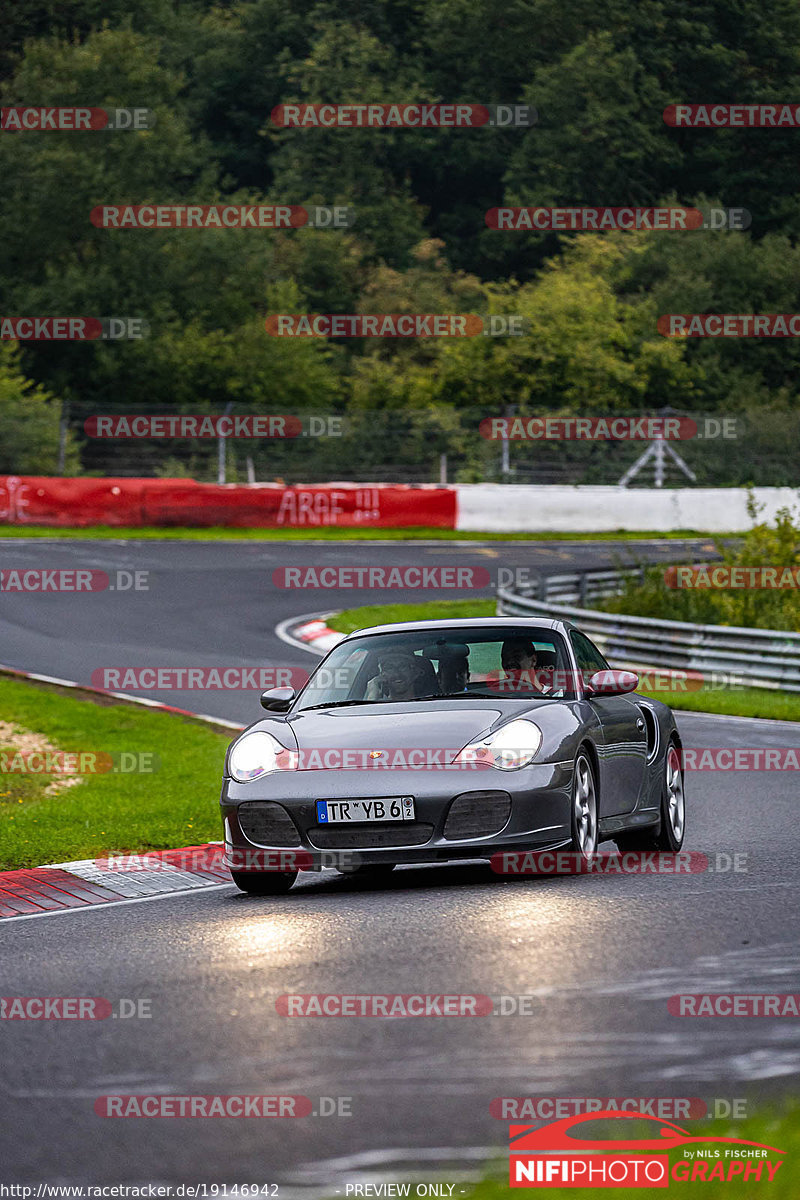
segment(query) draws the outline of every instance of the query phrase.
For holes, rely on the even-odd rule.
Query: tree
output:
[[[600,414],[658,407],[690,398],[695,384],[684,362],[684,344],[664,339],[657,333],[655,308],[649,299],[633,304],[616,295],[609,276],[628,254],[642,253],[645,244],[641,235],[605,237],[588,234],[576,238],[561,257],[548,262],[537,281],[489,287],[490,312],[520,315],[523,321],[524,336],[482,337],[442,343],[435,369],[435,395],[461,407],[470,402],[486,416],[497,414],[509,402],[531,412],[573,411]]]
[[[21,370],[19,348],[15,343],[0,342],[0,473],[45,475],[57,473],[58,462],[60,417],[60,402],[43,388],[26,378]],[[66,442],[66,472],[73,473],[77,465],[77,456],[71,437]]]

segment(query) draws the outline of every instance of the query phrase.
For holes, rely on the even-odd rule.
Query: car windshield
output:
[[[521,627],[460,628],[381,633],[348,639],[336,647],[314,674],[299,699],[294,711],[346,704],[376,704],[396,702],[432,702],[444,698],[488,698],[551,699],[572,698],[571,675],[564,639],[552,630]]]

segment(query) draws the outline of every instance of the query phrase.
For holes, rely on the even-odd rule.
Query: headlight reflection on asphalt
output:
[[[313,942],[318,942],[321,952],[323,939],[314,936],[315,928],[311,923],[306,924],[300,934],[296,918],[278,917],[267,912],[271,901],[267,900],[266,904],[248,905],[246,913],[236,924],[217,931],[222,951],[238,957],[256,954],[267,954],[271,956],[277,951],[291,947],[293,960],[297,958],[297,953],[302,946],[302,957],[306,956],[313,947]]]

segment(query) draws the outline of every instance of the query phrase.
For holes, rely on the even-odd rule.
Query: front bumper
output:
[[[220,800],[229,866],[244,871],[290,869],[293,862],[301,868],[315,870],[331,866],[342,869],[390,863],[427,863],[490,857],[500,851],[556,848],[569,840],[572,762],[535,764],[514,772],[486,769],[386,770],[375,769],[280,771],[244,785],[226,777]],[[377,799],[412,795],[415,803],[415,821],[317,824],[315,800]],[[260,823],[253,820],[253,804],[269,804],[271,820]],[[270,841],[257,832],[260,827],[273,835]]]

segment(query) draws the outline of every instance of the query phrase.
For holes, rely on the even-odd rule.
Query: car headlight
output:
[[[266,731],[255,731],[245,734],[234,743],[229,752],[228,765],[231,776],[239,782],[249,782],[271,772],[283,769],[295,769],[297,765],[297,754],[288,750]]]
[[[455,762],[470,762],[481,763],[502,770],[517,770],[530,764],[541,746],[543,736],[540,729],[534,722],[524,719],[516,719],[484,739],[469,744],[462,749],[456,757]]]

